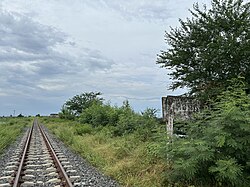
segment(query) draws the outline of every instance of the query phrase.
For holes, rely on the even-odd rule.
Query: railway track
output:
[[[21,141],[19,147],[15,151],[13,155],[10,155],[9,161],[6,165],[3,173],[0,177],[0,187],[5,187],[12,186],[16,187],[21,186],[21,187],[30,186],[64,186],[66,187],[79,186],[80,176],[77,175],[77,172],[70,163],[65,155],[61,152],[59,147],[57,145],[53,145],[44,131],[42,126],[40,126],[37,119],[35,119],[32,126],[26,133],[24,137]]]

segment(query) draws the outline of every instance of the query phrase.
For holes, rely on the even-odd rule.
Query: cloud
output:
[[[186,6],[187,9],[184,11],[186,12],[188,8],[191,8],[194,2],[189,0],[154,0],[156,1],[148,0],[138,0],[140,1],[132,0],[115,0],[117,1],[111,0],[106,0],[102,1],[102,0],[98,4],[102,4],[116,12],[118,12],[125,18],[129,20],[140,19],[146,21],[160,21],[161,23],[169,19],[170,18],[175,18],[176,20],[176,14],[182,15],[181,14],[183,13],[183,9],[178,8],[181,3],[182,6]],[[201,4],[205,2],[208,2],[208,0],[199,0],[200,5]],[[99,1],[94,1],[97,2]]]
[[[101,70],[103,71],[111,69],[112,67],[115,63],[113,60],[103,56],[99,50],[91,50],[87,48],[84,48],[84,52],[86,53],[80,53],[79,55],[79,59],[80,57],[81,61],[86,63],[86,67],[88,71],[96,71]]]
[[[59,79],[57,81],[56,79],[52,80],[48,79],[45,79],[41,81],[37,86],[40,88],[44,90],[51,91],[62,91],[66,89],[66,86],[64,81]]]
[[[5,88],[5,94],[1,93],[1,96],[8,94],[12,95],[16,94],[15,89],[21,89],[20,94],[27,95],[27,91],[32,93],[51,90],[55,91],[65,89],[65,86],[58,84],[58,79],[64,79],[64,85],[70,82],[72,77],[83,72],[82,76],[87,76],[87,72],[93,72],[101,70],[109,70],[114,62],[110,59],[102,55],[100,51],[86,48],[83,48],[80,53],[76,51],[72,53],[76,45],[74,41],[69,41],[69,37],[64,33],[52,27],[38,23],[26,16],[17,13],[4,11],[0,9],[0,32],[1,36],[0,41],[0,62],[1,66],[0,73],[0,81],[2,88]],[[71,47],[71,53],[66,51]]]
[[[163,20],[167,19],[172,16],[172,12],[173,13],[171,9],[168,5],[169,5],[169,1],[163,0],[158,0],[153,2],[153,4],[151,0],[139,0],[141,1],[129,0],[125,1],[121,0],[115,0],[117,1],[110,0],[106,0],[104,1],[100,1],[99,5],[100,4],[101,4],[105,7],[109,8],[114,11],[119,13],[120,14],[125,18],[129,20],[137,19],[141,19],[149,21],[154,20]]]
[[[42,53],[49,53],[52,48],[59,44],[64,43],[66,36],[61,32],[57,31],[51,27],[42,25],[38,23],[34,22],[29,18],[16,13],[12,13],[3,11],[1,11],[0,24],[0,31],[1,35],[0,42],[0,46],[9,49],[16,48],[14,49],[33,54]]]
[[[164,47],[164,32],[167,27],[175,23],[181,13],[186,12],[178,5],[187,6],[193,4],[188,0],[139,0],[129,0],[125,1],[119,0],[65,0],[59,1],[41,0],[31,1],[9,0],[1,0],[0,5],[0,32],[1,36],[0,41],[0,100],[3,106],[7,105],[12,109],[17,106],[27,108],[29,112],[33,113],[33,107],[39,111],[39,108],[48,113],[51,109],[60,111],[60,107],[66,99],[82,92],[97,91],[104,93],[105,99],[110,100],[114,103],[121,103],[126,98],[133,101],[132,106],[140,109],[149,104],[160,108],[160,97],[166,94],[166,85],[169,81],[165,71],[155,64],[156,54]]]

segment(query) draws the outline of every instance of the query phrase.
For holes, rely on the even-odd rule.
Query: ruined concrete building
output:
[[[166,122],[167,130],[168,134],[171,135],[173,134],[173,128],[174,119],[178,118],[176,117],[183,119],[189,119],[192,115],[192,113],[197,112],[200,110],[200,102],[196,99],[190,97],[182,96],[168,96],[166,97],[162,97],[162,104],[163,118]]]

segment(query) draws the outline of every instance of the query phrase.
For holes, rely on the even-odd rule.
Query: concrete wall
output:
[[[192,115],[193,112],[198,112],[200,109],[200,102],[196,99],[188,97],[178,96],[168,96],[162,98],[162,104],[163,118],[166,122],[167,130],[168,134],[171,135],[173,134],[173,125],[174,119],[178,118],[176,117],[183,119],[189,119]]]

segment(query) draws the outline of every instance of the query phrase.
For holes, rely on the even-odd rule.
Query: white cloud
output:
[[[37,87],[43,89],[47,91],[64,91],[66,88],[65,82],[63,80],[57,79],[59,80],[53,79],[55,80],[46,79],[41,80],[38,84],[37,82]]]
[[[54,111],[59,110],[65,99],[85,91],[99,91],[104,93],[104,97],[114,103],[120,103],[128,97],[135,109],[140,110],[147,105],[151,107],[160,108],[160,98],[167,93],[166,86],[170,83],[165,71],[155,64],[156,54],[165,48],[164,39],[164,31],[170,27],[178,25],[178,17],[185,18],[188,12],[187,8],[191,8],[193,1],[187,0],[158,0],[154,1],[148,0],[129,0],[125,1],[119,0],[64,0],[60,1],[52,0],[23,1],[17,0],[1,0],[0,5],[0,62],[1,66],[0,71],[0,101],[5,105],[12,106],[12,108],[26,104],[27,113],[32,112],[29,100],[35,102],[37,111],[41,108],[42,112],[50,113],[50,109]],[[198,2],[205,2],[209,0],[202,0]],[[50,107],[46,109],[45,103]]]
[[[69,78],[80,71],[95,71],[99,69],[109,69],[113,63],[113,62],[106,57],[102,56],[101,52],[85,48],[83,52],[77,55],[74,55],[67,52],[67,48],[73,47],[67,43],[67,36],[62,32],[60,32],[53,28],[34,21],[26,16],[12,12],[0,11],[0,31],[1,35],[0,42],[0,61],[1,65],[0,74],[2,86],[11,87],[20,87],[20,89],[28,89],[38,87],[37,83],[45,77],[53,80],[59,77]],[[57,46],[63,47],[64,51]],[[54,87],[51,84],[50,87]],[[26,91],[22,92],[26,94]]]

